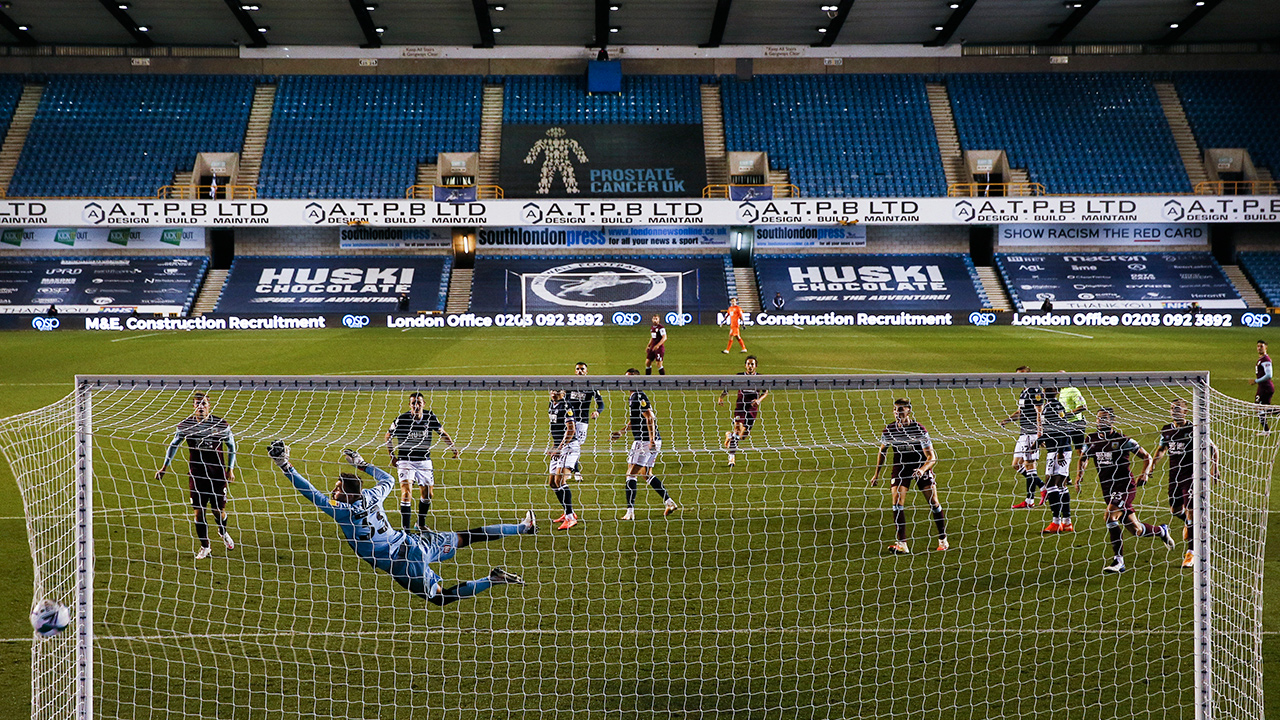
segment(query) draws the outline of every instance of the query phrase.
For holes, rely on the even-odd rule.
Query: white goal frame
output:
[[[75,643],[36,642],[33,647],[33,698],[46,697],[52,692],[75,699],[50,708],[33,701],[33,720],[91,720],[94,716],[94,673],[93,400],[94,392],[133,389],[224,392],[239,391],[445,391],[544,390],[585,385],[600,391],[655,390],[717,391],[736,388],[877,390],[884,391],[998,389],[1014,391],[1043,385],[1087,387],[1140,387],[1150,383],[1182,386],[1192,389],[1195,465],[1193,496],[1198,551],[1194,574],[1194,677],[1195,717],[1204,720],[1262,715],[1262,677],[1259,669],[1254,687],[1240,688],[1241,667],[1217,669],[1225,651],[1229,659],[1240,660],[1242,636],[1245,644],[1256,638],[1255,652],[1261,654],[1262,552],[1255,557],[1231,557],[1238,562],[1256,561],[1256,576],[1241,579],[1241,586],[1225,588],[1232,598],[1257,597],[1256,604],[1243,608],[1223,606],[1221,612],[1233,613],[1235,630],[1222,630],[1225,641],[1215,630],[1219,582],[1232,578],[1214,573],[1215,552],[1220,539],[1215,536],[1215,513],[1231,513],[1230,499],[1219,508],[1211,479],[1210,422],[1223,403],[1237,403],[1232,412],[1251,413],[1251,407],[1211,390],[1208,372],[1169,373],[888,375],[630,376],[538,376],[364,377],[83,375],[75,377],[75,470],[74,545],[75,602],[72,608]],[[75,674],[56,690],[36,670],[49,665],[41,653],[62,653],[73,652]],[[1231,682],[1228,710],[1217,705],[1218,692]],[[36,592],[39,597],[42,583],[38,567]],[[1265,519],[1258,535],[1265,544]],[[1253,669],[1245,667],[1243,673],[1248,681]]]

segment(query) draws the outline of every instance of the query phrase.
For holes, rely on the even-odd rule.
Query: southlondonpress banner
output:
[[[756,226],[754,232],[754,246],[758,249],[827,247],[865,247],[867,240],[866,227],[861,225],[827,226],[799,226],[776,225],[772,226]]]
[[[724,227],[706,227],[660,226],[656,227],[485,227],[477,230],[477,246],[481,248],[530,249],[549,247],[633,247],[649,249],[700,247],[728,247],[728,229]]]
[[[762,296],[768,304],[777,293],[781,293],[786,311],[804,313],[853,310],[874,313],[906,311],[936,311],[983,307],[966,257],[959,254],[884,255],[872,254],[845,255],[814,255],[799,257],[759,255],[755,261]]]
[[[1071,254],[1002,254],[996,256],[1016,303],[1026,309],[1037,309],[1047,298],[1057,310],[1123,309],[1132,310],[1157,310],[1196,304],[1205,309],[1245,308],[1246,304],[1210,254],[1202,252],[1165,253]]]
[[[0,200],[0,225],[16,227],[240,227],[247,226],[311,227],[373,226],[377,227],[652,226],[722,226],[749,225],[824,226],[860,224],[913,225],[979,225],[1028,224],[1072,225],[1249,223],[1280,222],[1280,196],[1185,196],[974,198],[788,198],[765,201],[737,201],[688,197],[684,199],[556,199],[533,198],[455,203],[404,199],[204,200]]]
[[[699,197],[706,182],[703,131],[700,125],[666,124],[576,124],[536,125],[504,124],[502,129],[500,178],[499,182],[508,196],[535,198],[556,197],[612,198],[625,197]]]
[[[235,258],[217,306],[217,313],[303,313],[390,312],[396,310],[400,293],[408,293],[410,302],[409,310],[439,310],[441,292],[447,282],[443,256],[370,257],[358,256],[326,257],[260,257],[248,256]]]
[[[344,249],[400,249],[447,248],[452,246],[452,229],[444,227],[402,228],[390,228],[356,226],[339,228],[339,246]]]
[[[192,302],[207,265],[207,257],[138,258],[134,257],[71,257],[59,258],[1,257],[0,262],[0,314],[33,314],[46,312],[50,306],[65,314],[116,313],[134,312],[185,313]]]
[[[6,227],[0,230],[0,252],[15,250],[97,250],[126,248],[131,249],[163,249],[204,250],[206,246],[205,229],[200,227],[172,228],[150,227],[137,228],[121,227],[117,228],[95,227],[91,228],[21,227]]]
[[[1112,246],[1133,248],[1157,246],[1206,246],[1209,241],[1208,224],[1151,224],[1135,223],[1133,224],[1065,225],[1003,224],[998,227],[997,234],[998,244],[1003,247],[1032,246],[1075,246],[1079,245]]]

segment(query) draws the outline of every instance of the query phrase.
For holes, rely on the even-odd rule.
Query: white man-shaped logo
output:
[[[546,132],[547,138],[540,139],[531,148],[524,160],[525,164],[533,164],[539,154],[544,154],[544,161],[536,194],[548,194],[557,174],[561,174],[566,193],[575,194],[580,192],[570,158],[571,151],[580,163],[587,163],[589,160],[584,150],[576,140],[565,138],[566,132],[562,127],[551,127]]]

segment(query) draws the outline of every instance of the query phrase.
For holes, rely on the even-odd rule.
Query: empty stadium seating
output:
[[[1044,184],[1050,194],[1111,194],[1191,192],[1191,186],[1149,76],[1131,73],[1076,73],[1068,74],[961,74],[948,76],[946,81],[963,150],[1006,150],[1011,167],[1028,169],[1031,181]]]
[[[253,93],[254,78],[237,76],[147,75],[50,76],[9,189],[9,196],[154,197],[158,188],[172,183],[175,171],[191,168],[198,152],[238,152],[242,145]]]
[[[848,75],[820,76],[787,75],[758,76],[747,82],[725,77],[721,82],[726,148],[730,151],[768,151],[771,167],[788,169],[791,181],[807,196],[848,196],[861,197],[946,195],[946,183],[925,89],[925,77],[914,75]]]
[[[1175,84],[1180,94],[1185,112],[1201,148],[1246,148],[1255,164],[1280,173],[1280,72],[1204,72],[1175,74]]]
[[[700,77],[684,75],[624,75],[622,93],[587,95],[584,76],[569,76],[509,76],[498,79],[504,86],[503,122],[513,124],[541,124],[564,123],[587,124],[701,124]]]
[[[415,183],[418,163],[435,163],[437,153],[475,151],[479,149],[482,78],[475,76],[287,76],[280,79],[259,182],[260,198],[306,198],[310,197],[377,198],[402,197],[406,188]]]
[[[0,76],[0,138],[7,132],[15,109],[22,93],[23,83],[22,78],[14,76]]]
[[[1240,252],[1238,256],[1239,265],[1248,277],[1262,294],[1268,307],[1275,307],[1280,306],[1280,252]]]

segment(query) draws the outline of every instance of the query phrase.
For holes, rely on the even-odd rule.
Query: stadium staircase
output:
[[[199,316],[213,312],[216,307],[229,272],[228,268],[207,271],[201,289],[192,307],[191,316]]]
[[[415,183],[418,185],[433,185],[436,183],[438,167],[436,163],[419,163],[416,170]]]
[[[1153,83],[1154,88],[1174,138],[1179,153],[1192,187],[1208,180],[1198,143],[1187,118],[1182,101],[1173,82],[1169,81],[1158,81]]]
[[[261,83],[255,86],[248,122],[240,157],[237,184],[246,186],[257,187],[260,172],[273,110],[277,88],[276,83]]]
[[[950,96],[944,83],[927,83],[925,87],[933,120],[934,128],[941,156],[944,173],[948,186],[968,182],[965,162],[951,106]]]
[[[1014,308],[1000,278],[998,268],[990,266],[977,266],[976,270],[984,290],[993,310],[1012,311]]]
[[[448,313],[466,313],[470,306],[472,287],[473,269],[460,269],[455,267],[451,272],[445,310]]]
[[[728,184],[722,99],[719,85],[704,84],[700,86],[702,113],[702,123],[706,164],[706,184]]]
[[[1257,288],[1239,265],[1221,265],[1224,273],[1238,292],[1249,308],[1264,308],[1268,305]]]
[[[739,305],[744,313],[757,313],[761,311],[761,304],[756,273],[754,267],[735,267],[733,271],[735,290]]]
[[[0,146],[0,197],[6,196],[29,131],[44,91],[44,84],[24,84],[20,98],[15,110],[2,146]]]
[[[502,85],[494,84],[487,84],[483,86],[482,95],[478,185],[498,185],[504,99],[504,89]],[[467,270],[468,280],[467,298],[469,303],[470,270]]]

